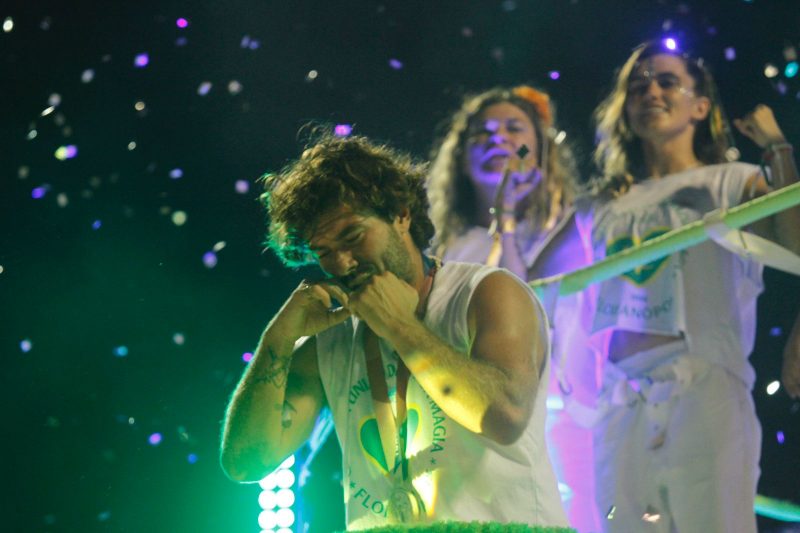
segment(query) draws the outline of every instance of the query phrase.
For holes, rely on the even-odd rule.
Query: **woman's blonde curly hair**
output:
[[[529,208],[525,214],[537,228],[548,229],[554,226],[561,212],[572,202],[577,186],[577,170],[570,150],[565,142],[555,143],[557,131],[554,125],[554,108],[546,94],[526,85],[513,88],[496,88],[465,98],[461,107],[451,118],[447,131],[434,151],[428,179],[428,191],[431,207],[430,215],[436,229],[434,240],[434,250],[441,255],[451,239],[470,227],[478,225],[480,218],[477,208],[477,192],[465,166],[465,156],[470,127],[483,111],[491,105],[506,102],[513,104],[527,114],[534,126],[538,144],[535,148],[542,175],[542,183],[533,191]]]

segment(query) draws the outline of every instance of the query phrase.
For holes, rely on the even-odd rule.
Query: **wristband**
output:
[[[786,151],[793,152],[793,147],[790,143],[786,142],[780,142],[776,143],[770,144],[763,150],[762,159],[767,162],[771,160],[775,155],[777,153]]]

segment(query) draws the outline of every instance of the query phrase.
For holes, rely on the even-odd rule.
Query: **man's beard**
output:
[[[386,248],[381,256],[385,271],[391,272],[400,279],[408,283],[413,282],[413,265],[410,258],[409,253],[395,227],[390,227]],[[359,289],[368,282],[371,277],[379,273],[379,268],[374,264],[360,264],[355,271],[339,279],[340,284],[344,286],[348,291],[354,291]]]

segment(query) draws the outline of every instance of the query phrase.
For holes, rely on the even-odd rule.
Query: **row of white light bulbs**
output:
[[[292,488],[295,482],[295,475],[291,469],[295,462],[294,456],[290,456],[273,472],[259,482],[262,490],[258,500],[262,510],[258,517],[258,523],[261,528],[261,533],[293,533],[292,527],[295,521],[295,515],[292,507],[295,502],[295,494]]]

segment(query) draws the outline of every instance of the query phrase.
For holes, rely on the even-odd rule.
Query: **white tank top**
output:
[[[753,347],[755,334],[756,298],[763,289],[761,264],[730,253],[711,240],[664,258],[602,283],[597,288],[591,329],[596,347],[606,345],[611,332],[618,330],[682,337],[686,340],[688,355],[703,358],[726,368],[752,388],[755,374],[747,359]],[[759,172],[758,166],[742,163],[728,163],[701,167],[635,184],[620,198],[594,204],[591,243],[595,261],[662,234],[670,230],[702,219],[703,215],[715,209],[732,207],[740,203],[747,179]]]
[[[425,503],[428,515],[420,521],[484,521],[519,522],[534,525],[566,526],[566,520],[544,442],[545,402],[549,369],[544,368],[531,417],[524,434],[512,445],[502,445],[460,426],[432,401],[412,376],[407,391],[409,469],[415,488]],[[391,490],[390,476],[381,446],[369,387],[363,345],[363,325],[355,317],[318,335],[317,348],[320,373],[343,453],[344,491],[348,531],[387,525],[386,506]],[[451,262],[444,265],[436,274],[424,322],[439,337],[459,352],[469,354],[470,341],[467,320],[467,309],[474,290],[485,276],[500,269],[480,265]],[[390,397],[393,393],[398,357],[384,341],[379,341]],[[546,321],[541,305],[528,287],[520,282],[527,290]]]

